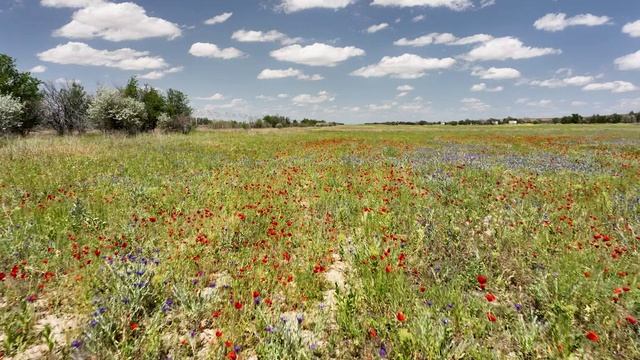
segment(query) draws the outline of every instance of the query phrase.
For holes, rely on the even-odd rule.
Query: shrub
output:
[[[18,100],[10,95],[4,95],[0,94],[0,134],[8,133],[20,128],[22,125],[21,117],[22,117],[24,109],[24,105]]]
[[[96,96],[89,108],[89,117],[98,129],[105,131],[125,131],[130,134],[135,134],[141,131],[146,115],[145,108],[143,103],[134,99],[123,96],[119,91],[111,89],[103,89],[98,91]]]
[[[166,114],[160,114],[158,121],[158,126],[165,132],[178,132],[186,134],[192,131],[195,127],[193,120],[188,116],[179,116],[172,118]]]
[[[86,131],[87,127],[87,115],[90,102],[89,97],[83,87],[78,82],[71,82],[58,89],[53,83],[45,85],[43,91],[43,99],[41,109],[42,116],[45,123],[53,128],[60,135],[75,132],[82,133]]]
[[[40,81],[32,76],[27,72],[19,72],[16,67],[14,59],[4,54],[0,54],[0,94],[10,95],[23,104],[23,109],[20,116],[20,122],[15,124],[20,126],[9,128],[7,131],[25,135],[39,124],[39,104],[41,99],[41,95],[39,89]]]

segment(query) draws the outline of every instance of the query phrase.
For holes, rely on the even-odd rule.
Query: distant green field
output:
[[[163,359],[207,358],[252,359],[448,359],[533,358],[640,359],[640,256],[640,125],[521,126],[439,127],[343,126],[333,128],[238,131],[198,131],[190,135],[107,136],[99,134],[61,138],[45,135],[0,141],[0,357]]]

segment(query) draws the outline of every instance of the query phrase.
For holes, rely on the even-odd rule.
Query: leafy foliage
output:
[[[118,90],[100,89],[89,107],[89,117],[98,129],[105,131],[124,131],[130,134],[136,134],[142,130],[146,114],[145,108],[143,103],[132,98],[124,97]]]
[[[14,59],[4,54],[0,54],[0,94],[9,95],[19,100],[24,106],[19,123],[17,121],[14,126],[8,129],[11,132],[18,133],[24,135],[28,134],[31,130],[39,124],[39,105],[41,98],[39,90],[40,81],[32,76],[27,72],[19,72],[16,67]]]

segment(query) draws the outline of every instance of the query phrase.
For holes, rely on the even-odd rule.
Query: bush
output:
[[[172,118],[166,114],[160,114],[158,121],[158,126],[165,132],[178,132],[186,134],[192,131],[195,127],[194,121],[188,116],[179,116]]]
[[[63,135],[74,132],[82,133],[86,131],[87,127],[87,114],[90,102],[89,97],[82,86],[76,82],[66,83],[62,88],[58,88],[53,84],[48,84],[44,86],[43,93],[43,99],[41,109],[42,116],[45,123],[53,128],[59,135]]]
[[[22,125],[21,117],[22,117],[24,109],[24,105],[20,101],[9,95],[4,95],[0,94],[0,134],[10,133],[14,129],[19,129]]]
[[[2,131],[18,133],[25,135],[39,123],[39,105],[41,97],[39,90],[40,81],[32,76],[27,72],[19,72],[16,67],[14,59],[4,54],[0,54],[0,94],[9,95],[18,100],[23,106],[21,113],[19,122],[14,123],[14,126]]]
[[[89,117],[98,129],[105,131],[125,131],[130,134],[135,134],[141,131],[146,117],[145,107],[143,103],[134,99],[123,96],[119,91],[111,89],[103,89],[98,91],[96,96],[89,108]]]

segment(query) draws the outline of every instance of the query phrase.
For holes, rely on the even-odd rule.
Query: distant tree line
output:
[[[640,113],[632,112],[626,114],[594,115],[585,117],[578,114],[573,114],[569,116],[545,119],[535,118],[517,118],[509,117],[501,119],[492,118],[481,120],[470,120],[468,119],[456,121],[442,122],[429,122],[425,121],[413,122],[401,122],[397,121],[391,122],[379,122],[367,123],[367,125],[449,125],[455,126],[462,125],[487,125],[522,124],[547,124],[551,123],[556,124],[605,124],[628,123],[640,123]]]
[[[192,118],[192,109],[189,105],[188,97],[180,91],[171,88],[164,93],[148,85],[140,86],[136,78],[131,78],[125,87],[119,89],[101,88],[93,96],[88,94],[80,83],[73,81],[68,81],[62,84],[52,83],[44,83],[27,72],[21,72],[17,70],[14,59],[4,54],[0,54],[0,135],[15,134],[26,135],[38,127],[46,127],[54,130],[60,135],[83,133],[92,128],[108,132],[124,132],[130,134],[152,131],[159,127],[162,131],[188,133],[194,128],[195,122]]]
[[[299,121],[295,119],[291,120],[289,117],[278,115],[267,115],[262,118],[255,120],[244,122],[229,120],[211,120],[207,118],[197,118],[196,121],[198,125],[202,125],[214,129],[250,129],[273,128],[308,127],[336,126],[344,124],[333,122],[328,122],[324,120],[307,119],[306,118]]]

